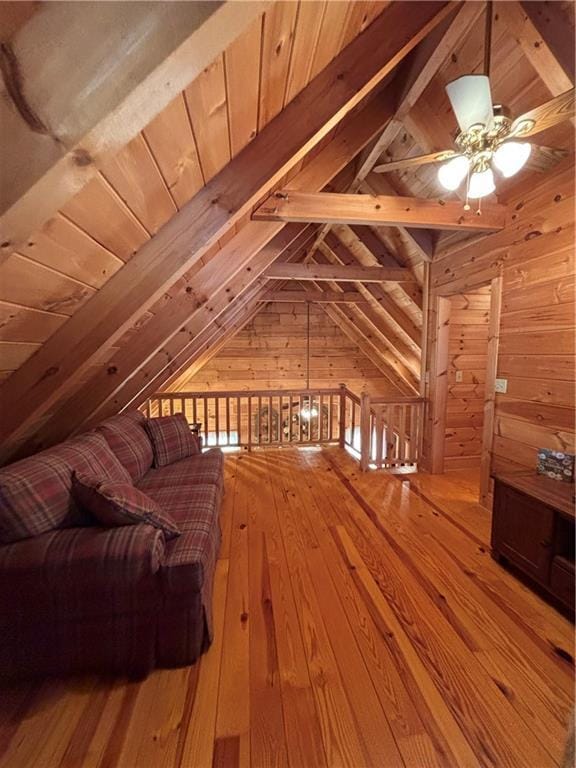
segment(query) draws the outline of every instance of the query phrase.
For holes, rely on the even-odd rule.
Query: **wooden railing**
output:
[[[263,446],[336,444],[349,449],[359,458],[362,469],[408,467],[416,465],[419,457],[422,425],[422,398],[411,398],[392,400],[373,398],[364,393],[360,398],[341,384],[339,388],[319,389],[206,392],[173,392],[156,394],[142,406],[142,410],[150,417],[184,413],[190,425],[197,424],[205,446],[254,448]]]
[[[360,400],[360,462],[362,470],[367,470],[372,463],[378,469],[416,466],[420,456],[423,425],[423,398],[406,398],[398,399],[372,398],[364,393]]]
[[[200,423],[204,444],[208,446],[233,447],[251,447],[291,444],[317,444],[340,443],[340,435],[342,388],[328,389],[270,390],[243,392],[159,393],[148,400],[143,410],[150,416],[171,415],[182,411],[190,424]]]

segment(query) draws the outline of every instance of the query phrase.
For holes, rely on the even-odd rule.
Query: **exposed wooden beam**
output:
[[[360,160],[355,176],[349,187],[348,192],[357,192],[365,179],[388,147],[403,129],[402,120],[414,105],[440,68],[447,57],[469,30],[482,11],[483,3],[463,3],[459,8],[455,7],[450,15],[434,28],[406,59],[402,64],[395,81],[401,85],[397,91],[395,113],[386,126],[378,139]],[[431,259],[432,253],[426,245],[430,238],[423,233],[414,238],[423,244],[419,249],[423,259],[427,261]],[[331,224],[326,224],[319,233],[313,248],[315,250],[331,228]]]
[[[428,262],[432,261],[436,248],[438,235],[434,230],[428,229],[421,229],[405,227],[398,227],[402,235],[406,237],[412,246],[420,255],[423,261]],[[362,191],[369,194],[376,195],[397,195],[396,191],[384,175],[370,174],[363,182],[361,186]]]
[[[498,4],[498,13],[530,62],[553,96],[560,95],[574,86],[574,35],[572,27],[560,4],[556,2],[532,2],[507,2]]]
[[[367,29],[352,42],[275,118],[260,132],[258,136],[142,247],[136,255],[120,270],[37,351],[32,358],[6,381],[0,391],[7,413],[0,426],[1,457],[39,415],[75,386],[102,350],[113,345],[133,323],[144,312],[220,238],[276,183],[296,164],[384,79],[392,70],[450,11],[449,4],[441,2],[419,2],[411,4],[411,14],[399,3],[391,4]]]
[[[204,303],[198,304],[193,295],[185,294],[179,299],[185,302],[189,295],[188,317],[180,323],[170,325],[170,334],[162,326],[161,318],[152,318],[145,329],[131,343],[120,349],[107,366],[97,372],[64,403],[41,433],[42,438],[48,445],[65,438],[71,427],[69,414],[74,414],[74,428],[86,427],[116,412],[119,404],[132,395],[138,384],[137,371],[145,370],[148,381],[152,376],[155,362],[163,361],[164,365],[173,356],[163,351],[171,347],[172,339],[176,349],[190,344],[212,323],[218,325],[222,317],[237,300],[241,306],[246,295],[264,269],[283,253],[287,256],[299,254],[313,236],[314,232],[286,227],[250,261],[250,265],[232,274],[227,281],[220,280],[220,285]],[[162,314],[166,317],[181,310],[177,300],[168,303]],[[205,269],[207,273],[202,282],[218,271],[213,259]]]
[[[407,342],[401,338],[391,325],[388,314],[381,311],[381,306],[373,302],[367,302],[360,305],[341,305],[340,308],[350,316],[350,310],[371,338],[378,340],[385,358],[394,371],[394,375],[399,377],[412,388],[417,382],[416,376],[419,372],[419,362],[418,351],[415,345]],[[336,258],[333,252],[329,250],[327,244],[323,243],[313,258],[318,265],[333,264]],[[371,286],[360,285],[359,289],[366,293],[367,297],[374,298],[370,292]],[[348,283],[341,284],[329,283],[336,290],[347,290]]]
[[[270,292],[267,297],[259,301],[287,303],[342,303],[365,304],[367,302],[363,295],[357,291],[338,292],[313,290],[297,291],[284,290]]]
[[[81,382],[81,389],[76,391],[40,430],[31,425],[37,439],[47,444],[55,442],[53,435],[63,438],[80,425],[87,416],[86,405],[94,411],[103,400],[113,397],[109,402],[121,405],[125,390],[118,388],[124,379],[130,379],[130,388],[138,378],[139,369],[145,370],[148,377],[156,376],[151,359],[152,355],[156,365],[165,366],[165,360],[156,352],[169,345],[171,357],[177,356],[180,348],[187,344],[191,333],[196,333],[199,319],[206,323],[213,320],[218,307],[222,309],[259,274],[257,256],[273,239],[286,230],[287,242],[291,242],[290,227],[300,229],[302,225],[286,225],[282,223],[262,223],[248,221],[230,241],[199,270],[194,270],[193,280],[178,281],[178,290],[172,289],[164,296],[162,307],[154,306],[154,316],[147,325],[136,332],[131,340],[128,355],[122,348],[109,362],[106,369],[92,375],[89,384]],[[351,119],[342,129],[291,181],[292,185],[320,189],[334,177],[347,162],[348,153],[354,155],[376,134],[389,113],[384,100],[378,99],[370,102]],[[270,264],[278,255],[282,249],[273,252]],[[114,375],[107,375],[107,369],[115,371]]]
[[[403,394],[413,394],[413,389],[399,374],[396,368],[396,361],[393,355],[382,345],[380,340],[366,326],[362,319],[357,317],[350,307],[343,305],[324,305],[320,305],[324,311],[358,347],[379,369],[390,382]]]
[[[402,268],[352,266],[315,264],[310,263],[292,264],[275,263],[265,271],[264,275],[268,280],[330,281],[345,281],[374,282],[378,283],[390,281],[395,282],[412,282],[414,278],[410,270]]]
[[[391,318],[394,322],[410,340],[416,344],[419,344],[421,333],[412,320],[394,301],[388,294],[384,292],[380,286],[369,285],[364,289]],[[326,239],[326,244],[331,250],[340,263],[348,267],[353,267],[358,264],[357,260],[345,245],[331,232]]]
[[[360,166],[350,190],[352,192],[358,191],[362,182],[370,172],[381,156],[403,128],[402,121],[415,104],[449,55],[471,28],[482,12],[484,3],[464,3],[457,8],[434,29],[404,61],[397,76],[400,87],[398,92],[395,114]]]
[[[258,1],[245,2],[196,2],[169,4],[160,2],[68,3],[43,3],[9,43],[3,43],[0,61],[5,87],[5,98],[0,101],[0,123],[3,127],[0,154],[3,180],[0,189],[0,240],[2,253],[17,249],[94,176],[102,156],[116,152],[138,134],[158,113],[223,51],[270,3]]]
[[[481,217],[472,211],[465,211],[461,202],[451,200],[405,197],[328,193],[312,193],[287,190],[282,190],[270,197],[253,213],[252,218],[258,221],[284,221],[316,223],[351,224],[382,226],[401,226],[442,230],[473,230],[496,231],[503,229],[506,223],[506,208],[498,204],[487,204],[483,207]]]

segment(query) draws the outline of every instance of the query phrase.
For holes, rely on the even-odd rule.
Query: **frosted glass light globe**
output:
[[[504,177],[508,178],[516,174],[526,164],[531,152],[531,144],[524,142],[509,141],[502,144],[498,147],[493,156],[493,162],[497,169],[501,172]]]
[[[483,171],[473,173],[470,178],[470,182],[468,192],[468,196],[475,199],[484,197],[495,191],[494,175],[492,170],[489,168]]]
[[[467,174],[469,166],[469,162],[467,158],[462,155],[451,160],[439,168],[438,173],[438,179],[441,185],[446,189],[450,191],[456,190]]]

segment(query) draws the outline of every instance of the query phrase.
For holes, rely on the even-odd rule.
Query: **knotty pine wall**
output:
[[[575,346],[574,283],[575,267],[574,244],[574,161],[567,159],[555,173],[532,175],[529,183],[519,180],[518,187],[500,200],[510,208],[510,223],[505,230],[473,242],[465,248],[442,254],[432,264],[429,326],[433,337],[435,295],[471,291],[501,274],[503,281],[503,293],[497,375],[508,379],[508,393],[496,396],[494,434],[491,466],[493,471],[515,473],[535,468],[536,449],[544,447],[573,452],[575,448]],[[425,451],[429,458],[432,426],[429,412],[426,426]],[[431,337],[430,356],[435,341]]]
[[[452,469],[480,466],[487,352],[490,294],[487,287],[451,297],[448,354],[448,388],[445,437],[445,466],[447,470]]]
[[[292,389],[306,387],[306,307],[304,303],[270,303],[209,362],[195,375],[184,374],[170,386],[170,391],[240,391],[262,389]],[[374,395],[398,395],[397,390],[378,369],[339,328],[318,305],[311,305],[310,361],[311,387],[336,387],[343,381],[355,394],[364,391]]]

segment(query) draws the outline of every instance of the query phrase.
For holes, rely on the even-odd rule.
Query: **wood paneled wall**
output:
[[[574,236],[574,162],[567,159],[557,172],[543,176],[540,184],[520,185],[503,200],[511,210],[511,222],[504,231],[445,251],[432,263],[431,282],[431,309],[438,295],[451,295],[476,289],[501,274],[503,281],[503,290],[497,375],[508,380],[507,393],[496,396],[495,424],[491,467],[493,471],[516,473],[535,468],[537,448],[544,447],[573,452],[575,447],[575,401]],[[429,413],[426,428],[425,451],[429,459],[433,427]],[[435,323],[432,308],[429,319],[432,336]],[[434,341],[432,337],[430,354],[432,360]]]
[[[468,292],[451,297],[448,356],[448,388],[445,439],[445,469],[451,469],[479,466],[481,455],[484,395],[486,372],[490,293],[488,288],[481,288],[474,292]]]
[[[173,391],[284,389],[306,387],[306,305],[302,303],[270,303],[263,306],[263,310],[215,356],[200,372],[193,376],[185,373],[169,388]],[[368,358],[344,334],[318,305],[310,305],[310,382],[312,387],[335,387],[343,381],[355,393],[365,391],[375,395],[398,395],[397,390]]]

